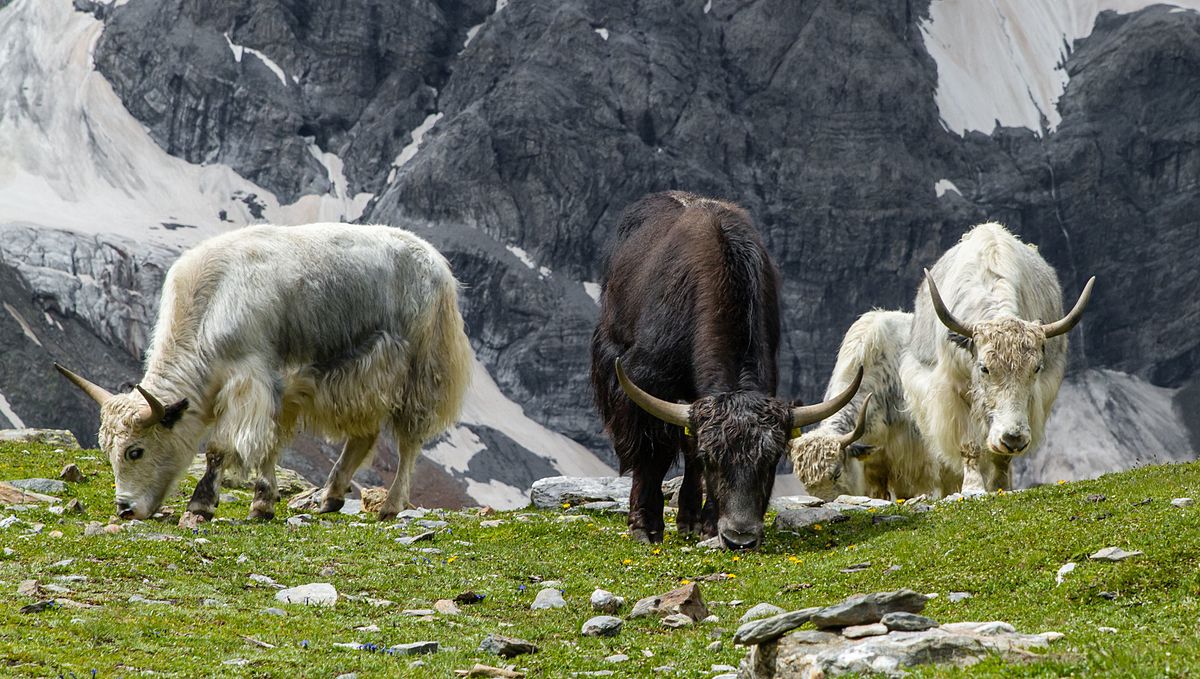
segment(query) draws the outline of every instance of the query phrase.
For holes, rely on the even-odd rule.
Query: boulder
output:
[[[709,616],[709,612],[704,602],[699,587],[695,582],[689,584],[661,595],[656,595],[640,599],[634,606],[629,616],[631,619],[651,615],[662,617],[674,614],[683,614],[695,621],[703,620]]]
[[[906,589],[895,591],[852,596],[837,604],[826,607],[813,614],[812,623],[819,628],[844,627],[868,624],[878,622],[889,613],[900,611],[914,613],[922,611],[928,599],[925,595]]]
[[[630,495],[632,480],[628,477],[577,477],[558,476],[540,479],[533,484],[530,493],[531,502],[538,508],[562,508],[563,504],[573,505],[596,502],[627,502]]]

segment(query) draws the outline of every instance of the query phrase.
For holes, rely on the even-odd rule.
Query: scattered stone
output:
[[[957,603],[965,600],[972,597],[971,593],[965,592],[950,592],[947,596],[948,601],[952,603]]]
[[[83,535],[86,537],[90,537],[103,534],[104,532],[104,524],[92,521],[85,526]],[[2,522],[0,522],[0,527],[3,527]]]
[[[1116,628],[1105,626],[1100,626],[1096,629],[1103,633],[1115,634],[1120,631]]]
[[[478,603],[484,600],[485,596],[469,590],[455,596],[453,600],[455,603],[469,605]]]
[[[695,621],[687,615],[680,613],[666,615],[661,620],[661,624],[665,627],[672,629],[676,629],[692,625]]]
[[[863,562],[854,564],[840,570],[841,573],[845,573],[847,574],[854,573],[870,569],[873,564],[870,562]]]
[[[632,481],[631,477],[575,477],[557,476],[536,480],[531,488],[530,495],[533,505],[539,508],[562,508],[563,504],[574,505],[602,501],[613,501],[618,502],[629,499]]]
[[[167,600],[150,599],[138,594],[133,594],[128,599],[128,603],[154,605],[174,605],[174,602]]]
[[[85,477],[79,467],[75,463],[71,463],[64,466],[60,473],[59,478],[66,482],[73,483],[79,483],[84,481]]]
[[[444,615],[458,615],[462,612],[455,603],[454,601],[447,599],[436,600],[434,604],[434,609],[435,611]]]
[[[1101,598],[1111,601],[1117,599],[1119,595],[1116,592],[1102,591],[1096,595]]]
[[[1077,566],[1076,562],[1067,562],[1056,571],[1056,586],[1063,584],[1066,575],[1074,571]]]
[[[1116,562],[1142,555],[1142,551],[1127,552],[1119,547],[1106,547],[1089,556],[1091,560],[1111,562]]]
[[[415,522],[418,526],[432,530],[440,529],[449,526],[449,522],[442,520],[419,520]]]
[[[358,679],[358,675],[355,673],[345,673],[336,676],[335,679]]]
[[[75,514],[79,514],[81,515],[85,513],[85,508],[82,502],[77,499],[72,499],[66,503],[65,508],[66,513]]]
[[[541,589],[551,588],[556,589],[563,589],[563,583],[559,580],[546,580],[542,581],[538,576],[531,576],[530,580],[538,584]]]
[[[1194,503],[1193,499],[1188,497],[1183,497],[1179,498],[1175,498],[1171,500],[1171,505],[1178,508],[1184,508],[1192,506]]]
[[[722,664],[714,664],[710,667],[710,671],[715,672],[736,672],[738,668],[733,666]]]
[[[622,628],[623,622],[620,618],[608,615],[602,615],[590,618],[582,625],[581,632],[583,636],[600,636],[609,637],[617,635]]]
[[[772,498],[769,502],[769,508],[773,509],[778,512],[792,509],[808,507],[815,507],[824,504],[824,501],[820,498],[808,495],[796,495],[792,496],[781,496]]]
[[[0,529],[6,529],[19,523],[20,521],[15,515],[11,515],[0,520]],[[98,522],[96,525],[99,526]]]
[[[195,514],[189,511],[185,511],[180,517],[178,524],[179,528],[190,530],[196,530],[200,524],[206,522],[206,518],[198,514]]]
[[[22,490],[48,495],[57,495],[66,492],[66,484],[61,480],[41,478],[30,478],[9,481],[8,483],[12,486]]]
[[[398,521],[411,521],[421,519],[429,514],[429,510],[422,508],[403,509],[398,513],[396,517]]]
[[[716,641],[714,641],[707,646],[706,649],[711,652],[719,652],[723,650],[723,643],[720,639]]]
[[[1150,504],[1152,502],[1152,498],[1146,498],[1140,501],[1132,503],[1132,506],[1142,506]]]
[[[878,622],[888,613],[899,611],[918,613],[923,610],[927,599],[924,595],[908,589],[902,589],[895,591],[852,596],[837,604],[823,608],[812,616],[812,622],[818,628],[841,627],[866,624]]]
[[[1093,493],[1086,496],[1086,501],[1093,503],[1097,503],[1105,501],[1107,499],[1105,495],[1097,493]]]
[[[733,640],[735,644],[746,645],[755,645],[771,641],[811,620],[814,614],[825,610],[819,607],[812,607],[749,622],[741,625],[735,633]]]
[[[31,505],[31,503],[53,503],[58,502],[58,498],[22,489],[4,482],[0,482],[0,505],[6,505],[11,506],[15,509],[25,505]]]
[[[45,600],[24,606],[18,611],[23,614],[27,614],[38,613],[54,607],[55,605],[55,600],[51,599],[52,600]]]
[[[760,603],[750,608],[745,614],[740,617],[740,622],[744,623],[750,621],[769,617],[785,613],[785,609],[769,603]]]
[[[251,574],[247,577],[252,581],[261,584],[279,589],[283,589],[285,587],[274,580],[274,579],[264,575],[258,574]]]
[[[792,531],[811,528],[815,525],[835,524],[850,519],[847,515],[827,505],[812,507],[800,507],[780,511],[775,518],[774,527],[778,530],[787,530]],[[854,509],[860,509],[856,505]]]
[[[323,488],[312,487],[304,490],[292,496],[287,503],[287,507],[292,510],[297,511],[307,510],[310,511],[318,509],[321,503]]]
[[[899,611],[889,613],[883,616],[881,623],[891,631],[918,632],[933,628],[938,626],[937,621],[926,616],[908,612]]]
[[[369,513],[377,513],[384,503],[389,489],[381,487],[367,487],[360,490],[360,498],[362,510]]]
[[[587,512],[606,513],[627,513],[629,509],[628,502],[606,501],[599,501],[597,502],[590,502],[572,506],[567,511],[571,513]]]
[[[893,503],[887,500],[862,496],[841,495],[834,499],[834,503],[854,505],[878,509],[892,506]]]
[[[1049,642],[1057,641],[1065,637],[1065,634],[1059,632],[1053,631],[1040,633],[1038,636],[1041,636]]]
[[[338,594],[333,585],[328,583],[311,583],[304,585],[280,590],[276,595],[276,600],[282,603],[321,606],[333,606],[337,602]]]
[[[355,630],[356,631],[364,633],[376,633],[382,631],[376,624],[371,624],[371,625],[356,627]]]
[[[477,663],[468,670],[456,670],[455,674],[459,676],[468,677],[491,677],[505,679],[524,679],[525,673],[516,671],[512,666],[504,668],[495,667]]]
[[[499,519],[489,520],[480,521],[479,524],[481,527],[490,528],[494,528],[504,524],[506,521]]]
[[[401,611],[401,615],[412,617],[430,618],[435,615],[436,611],[433,609],[405,609]]]
[[[565,607],[566,603],[560,591],[552,588],[546,588],[539,591],[530,607],[531,610],[557,609]]]
[[[411,545],[417,542],[432,540],[435,535],[434,531],[426,531],[414,536],[407,536],[398,538],[394,541],[403,545]]]
[[[398,644],[390,647],[388,651],[394,654],[401,655],[419,655],[435,653],[439,650],[439,642],[433,641],[420,641],[403,644]]]
[[[481,643],[478,650],[507,658],[538,652],[538,647],[526,640],[494,634],[489,634]]]
[[[872,516],[872,525],[888,524],[901,523],[909,521],[909,517],[898,514],[882,514]]]
[[[201,605],[207,607],[224,607],[228,605],[224,602],[214,598],[205,598],[201,600]]]
[[[940,626],[943,630],[956,633],[966,633],[985,636],[994,636],[1004,634],[1013,634],[1017,632],[1011,624],[1001,621],[989,621],[987,622],[967,622],[947,623]]]
[[[286,525],[290,528],[296,528],[306,526],[312,524],[314,520],[312,514],[300,514],[287,518]]]
[[[38,443],[65,449],[79,450],[80,446],[76,438],[69,430],[21,428],[19,429],[6,429],[0,430],[0,442],[9,443]]]
[[[593,610],[610,615],[617,612],[625,602],[625,598],[617,596],[603,589],[598,588],[590,595],[590,603]]]
[[[631,619],[649,615],[665,616],[677,613],[685,615],[695,621],[705,619],[710,613],[705,605],[699,587],[695,582],[689,584],[661,595],[647,597],[640,600],[635,604],[629,616]]]
[[[713,536],[697,543],[698,547],[706,548],[710,550],[717,550],[725,548],[719,536]]]
[[[707,624],[715,624],[720,622],[720,617],[714,614],[711,614],[699,622]]]
[[[617,663],[624,662],[629,660],[629,656],[624,654],[613,654],[615,655],[606,656],[604,659],[605,662],[613,663]]]
[[[264,613],[277,616],[286,617],[287,613],[282,609],[274,607],[264,609]]]
[[[32,579],[20,581],[17,590],[17,594],[23,596],[37,598],[41,596],[42,590],[37,581]]]

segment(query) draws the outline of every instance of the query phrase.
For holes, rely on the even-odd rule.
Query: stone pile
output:
[[[851,674],[900,676],[906,668],[930,664],[951,664],[965,668],[987,657],[998,656],[1009,661],[1023,661],[1035,658],[1033,651],[1046,649],[1050,642],[1062,637],[1060,633],[1022,634],[1006,622],[965,622],[941,624],[921,614],[927,600],[921,593],[903,590],[854,596],[831,606],[807,608],[745,623],[735,633],[734,642],[751,647],[740,669],[739,677],[759,679],[782,679],[833,676]],[[809,622],[817,629],[794,631]]]

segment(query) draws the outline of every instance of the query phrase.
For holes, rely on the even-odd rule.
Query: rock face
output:
[[[476,352],[502,391],[532,419],[613,460],[590,403],[588,349],[603,254],[622,208],[646,192],[676,187],[734,199],[748,207],[784,277],[780,394],[812,402],[820,395],[843,330],[867,308],[909,308],[921,272],[973,222],[998,218],[1039,249],[1058,270],[1068,299],[1092,273],[1099,279],[1087,317],[1072,337],[1073,372],[1042,449],[1016,463],[1021,484],[1092,475],[1118,465],[1185,457],[1196,409],[1173,413],[1173,401],[1193,403],[1200,388],[1200,302],[1190,258],[1200,244],[1196,229],[1199,125],[1189,111],[1200,80],[1200,16],[1162,6],[1086,17],[1085,39],[1061,39],[1051,31],[996,31],[1005,35],[1048,36],[1049,43],[1028,48],[1061,55],[1065,87],[1042,129],[1008,127],[966,132],[947,126],[945,106],[987,106],[973,94],[944,86],[937,51],[946,5],[984,12],[969,3],[822,3],[783,7],[775,0],[658,5],[580,0],[377,2],[137,0],[94,11],[106,22],[94,50],[95,67],[130,113],[166,153],[197,165],[227,165],[257,183],[264,195],[229,195],[257,219],[267,198],[290,204],[324,196],[362,196],[362,220],[413,228],[445,252],[466,286],[462,304]],[[54,357],[85,357],[97,382],[114,387],[135,378],[165,267],[176,256],[134,235],[81,236],[15,224],[0,209],[0,294],[22,319],[0,312],[0,391],[26,423],[70,427],[86,446],[94,444],[95,412],[48,370]],[[119,190],[138,196],[137,166]],[[358,214],[313,212],[303,218],[356,218]],[[1081,432],[1106,447],[1075,446]],[[545,475],[537,459],[522,479]],[[17,192],[23,184],[0,180],[0,191]],[[1020,45],[993,58],[1010,62]]]

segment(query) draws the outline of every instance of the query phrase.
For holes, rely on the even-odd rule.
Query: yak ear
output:
[[[166,406],[164,416],[158,424],[166,428],[170,429],[179,421],[189,405],[189,401],[185,398]]]
[[[973,352],[974,348],[972,338],[952,331],[947,331],[947,339],[960,348],[968,352]]]

